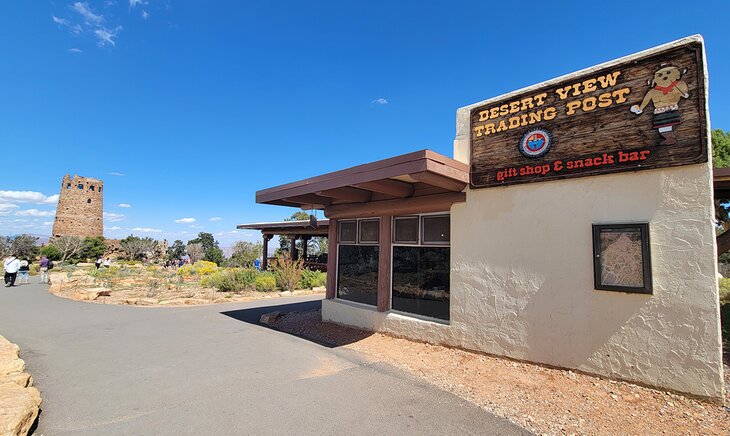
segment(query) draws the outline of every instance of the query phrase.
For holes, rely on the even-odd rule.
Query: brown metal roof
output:
[[[370,203],[388,204],[383,202],[430,196],[441,198],[449,194],[460,193],[469,182],[469,166],[463,163],[429,150],[422,150],[415,152],[353,167],[283,185],[261,190],[256,193],[257,203],[299,207],[305,209],[324,209],[327,216],[339,213],[347,205]],[[462,197],[451,195],[452,198]]]
[[[316,229],[309,220],[302,220],[275,222],[270,222],[254,223],[237,225],[237,229],[245,229],[260,230],[262,234],[275,235],[301,235],[324,236],[328,236],[329,220],[325,219],[317,220]]]

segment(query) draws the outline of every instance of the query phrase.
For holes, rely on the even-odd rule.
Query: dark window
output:
[[[437,216],[422,216],[422,244],[449,244],[450,240],[450,215],[439,215]]]
[[[69,183],[67,183],[66,187],[67,189],[71,189],[71,184]]]
[[[102,192],[102,187],[99,187],[98,192],[102,193],[100,192]]]
[[[339,242],[344,243],[356,243],[357,239],[357,221],[354,220],[350,221],[339,221]]]
[[[87,199],[87,203],[90,204],[91,204],[91,199]]]
[[[91,191],[95,191],[95,187],[94,185],[90,185],[90,189]]]
[[[83,184],[78,184],[77,187],[79,190],[83,190]]]
[[[359,220],[359,243],[379,243],[379,222],[378,218],[373,220]]]
[[[450,294],[450,247],[425,247],[393,246],[392,281],[392,309],[445,320],[449,320]]]
[[[379,245],[340,245],[338,254],[337,289],[337,298],[372,305],[377,305],[378,270],[379,254]]]
[[[640,223],[636,224],[593,225],[594,289],[637,293],[652,294],[652,284],[649,237],[649,223]]]
[[[418,243],[419,227],[419,217],[399,217],[394,219],[394,236],[393,241],[396,243],[411,243],[416,244]]]

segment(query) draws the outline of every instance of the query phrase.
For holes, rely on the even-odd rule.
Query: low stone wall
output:
[[[0,335],[0,435],[4,436],[27,435],[37,418],[41,401],[40,392],[32,384],[32,376],[25,372],[25,362],[19,358],[19,347]]]

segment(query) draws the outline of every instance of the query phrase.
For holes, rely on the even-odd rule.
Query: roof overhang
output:
[[[256,230],[260,230],[264,235],[305,236],[328,236],[329,220],[324,219],[322,220],[317,220],[315,226],[312,221],[308,220],[285,221],[279,222],[268,222],[245,224],[237,225],[237,229]]]
[[[713,175],[714,195],[715,199],[726,199],[730,200],[730,168],[713,168]]]
[[[465,201],[464,189],[469,182],[469,165],[428,150],[422,150],[358,166],[258,191],[256,195],[256,203],[298,207],[306,210],[323,209],[328,218],[347,218],[385,215],[391,213],[418,213],[448,210],[451,204]]]

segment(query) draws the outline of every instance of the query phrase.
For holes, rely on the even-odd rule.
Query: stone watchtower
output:
[[[66,175],[63,178],[52,235],[53,237],[66,236],[91,237],[103,237],[103,182],[98,179]]]

